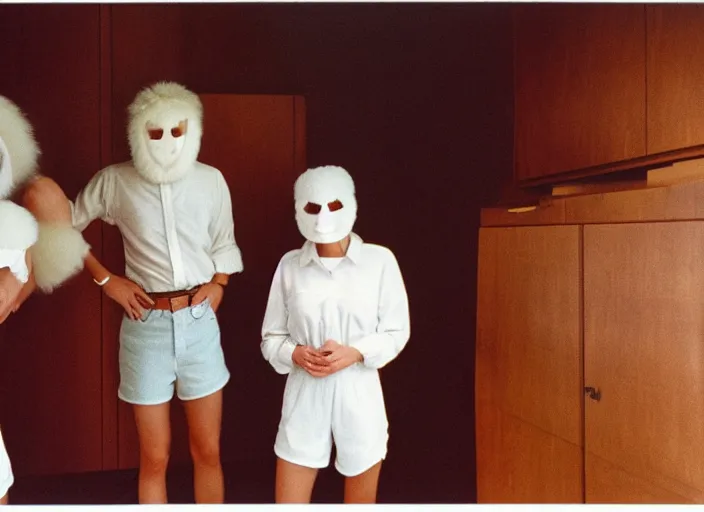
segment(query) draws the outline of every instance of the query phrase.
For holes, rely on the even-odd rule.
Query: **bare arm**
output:
[[[90,251],[87,256],[85,260],[85,266],[86,268],[93,278],[93,279],[99,283],[103,282],[107,278],[111,278],[113,275],[107,268],[103,266],[99,260],[92,254],[92,251]]]

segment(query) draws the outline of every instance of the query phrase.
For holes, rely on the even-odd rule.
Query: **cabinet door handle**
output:
[[[601,394],[599,390],[593,387],[585,387],[584,390],[588,397],[593,400],[598,402],[601,398]]]

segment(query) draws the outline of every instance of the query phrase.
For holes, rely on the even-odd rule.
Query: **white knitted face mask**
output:
[[[299,177],[294,188],[296,219],[299,230],[306,239],[316,243],[332,243],[340,241],[350,234],[356,220],[357,210],[354,183],[347,171],[340,167],[332,166],[325,166],[308,170]]]

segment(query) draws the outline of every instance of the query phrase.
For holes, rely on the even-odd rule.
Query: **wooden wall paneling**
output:
[[[100,293],[87,276],[81,275],[49,296],[35,295],[7,322],[0,366],[3,435],[17,476],[94,471],[102,468]],[[95,5],[4,5],[0,7],[0,28],[4,43],[0,48],[0,56],[6,71],[0,77],[0,89],[26,112],[33,125],[43,153],[40,162],[42,172],[54,178],[71,198],[86,181],[99,163],[99,7]],[[100,253],[100,230],[96,225],[85,232],[86,240]]]
[[[679,4],[659,5],[646,5],[647,27],[647,137],[648,154],[657,153],[704,144],[704,110],[702,106],[704,102],[704,40],[701,35],[704,24],[704,6],[700,4]]]
[[[646,502],[651,494],[638,491],[643,482],[651,483],[657,499],[679,495],[686,501],[704,502],[704,388],[704,360],[701,355],[704,335],[704,272],[700,264],[704,258],[704,221],[620,225],[584,226],[584,307],[585,385],[601,390],[601,400],[585,400],[585,435],[587,452],[627,473],[619,486],[603,489],[594,482],[604,481],[603,464],[591,465],[587,474],[587,502]],[[633,487],[626,486],[628,478],[634,482]]]
[[[479,246],[476,370],[477,452],[478,502],[580,502],[582,498],[582,397],[581,318],[581,238],[579,226],[551,226],[553,227],[484,228],[480,229]]]
[[[110,336],[112,323],[116,314],[111,299],[101,293],[101,326],[102,370],[103,450],[103,470],[114,470],[119,468],[118,451],[118,400],[116,392],[119,382],[118,354],[114,338]],[[103,168],[113,163],[112,154],[113,139],[112,88],[112,5],[101,5],[99,9],[100,29],[100,158],[99,167]],[[106,231],[108,236],[116,237],[116,229],[100,222],[101,236],[100,255],[104,254]],[[106,244],[108,248],[115,247],[114,242]],[[115,269],[120,267],[108,266]]]
[[[534,4],[515,7],[515,173],[518,180],[533,178],[640,157],[646,154],[645,57],[645,14],[643,5],[605,5]]]
[[[273,457],[273,444],[280,415],[284,378],[276,374],[264,360],[260,353],[261,326],[272,276],[281,257],[288,251],[303,244],[294,220],[293,185],[300,170],[305,166],[303,140],[305,103],[302,97],[281,96],[202,94],[202,98],[207,114],[201,160],[217,167],[223,172],[230,187],[234,211],[236,238],[243,254],[244,272],[231,280],[219,317],[221,323],[223,347],[232,378],[225,390],[222,447],[223,460],[261,460]]]

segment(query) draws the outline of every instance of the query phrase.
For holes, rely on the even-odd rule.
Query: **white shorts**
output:
[[[279,458],[298,465],[313,468],[324,468],[329,464],[333,440],[336,448],[335,468],[343,475],[349,477],[361,474],[386,457],[388,438],[388,424],[382,390],[378,371],[356,364],[333,375],[323,378],[314,378],[296,365],[288,377],[283,398],[282,414],[274,449]]]
[[[9,457],[8,455],[3,441],[1,431],[0,434],[0,498],[5,496],[14,482],[14,478]]]

